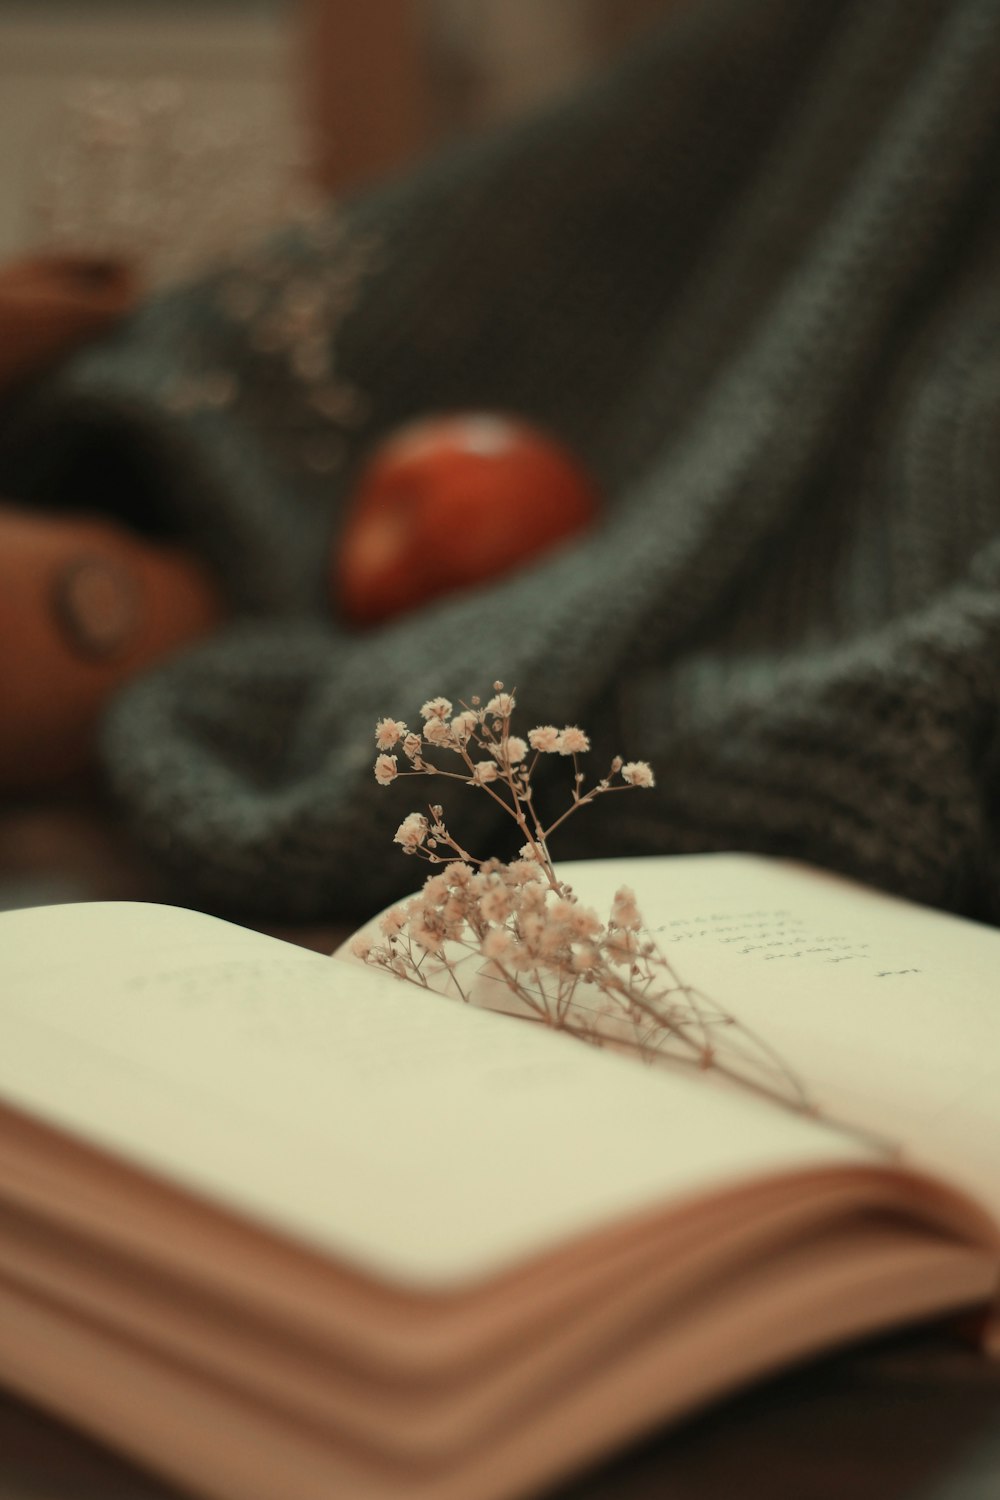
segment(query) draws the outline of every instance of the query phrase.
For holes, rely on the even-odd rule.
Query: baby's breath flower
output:
[[[452,730],[443,717],[430,717],[425,725],[424,734],[427,743],[441,747],[454,748]]]
[[[451,724],[452,731],[459,740],[466,741],[475,730],[479,722],[479,716],[471,710],[467,710],[453,717]]]
[[[420,710],[421,715],[425,720],[432,719],[446,719],[450,716],[452,709],[452,703],[445,698],[440,696],[425,703]]]
[[[600,930],[602,925],[597,914],[593,909],[581,906],[575,903],[570,903],[571,911],[567,918],[568,924],[572,932],[574,939],[589,939],[595,936]]]
[[[421,709],[422,733],[409,732],[404,722],[385,717],[376,722],[376,779],[385,786],[399,776],[395,747],[400,743],[408,774],[448,775],[430,751],[457,754],[464,769],[450,777],[482,788],[514,820],[525,843],[512,863],[471,855],[449,831],[440,803],[406,816],[394,835],[404,854],[420,857],[437,869],[417,896],[385,913],[378,921],[378,938],[356,937],[351,946],[358,957],[426,987],[449,986],[466,1003],[476,997],[466,983],[493,961],[493,978],[513,989],[521,1005],[547,1024],[599,1043],[601,1017],[608,1016],[634,1028],[639,1047],[673,1046],[688,1062],[698,1057],[708,1067],[715,1051],[706,1030],[717,1021],[703,1010],[700,993],[685,988],[642,924],[633,891],[623,886],[616,891],[607,920],[581,903],[550,861],[549,842],[567,818],[608,791],[655,785],[650,765],[615,755],[606,774],[587,789],[577,763],[568,768],[570,806],[553,818],[546,807],[547,787],[531,788],[537,753],[576,756],[591,750],[589,736],[576,725],[537,724],[524,738],[510,733],[515,698],[498,679],[485,709],[476,695],[452,718],[452,703],[444,697],[431,698]],[[797,1104],[809,1104],[799,1082],[789,1074],[789,1091]],[[473,765],[472,746],[485,757]],[[718,1024],[731,1025],[734,1018],[721,1014]]]
[[[510,899],[503,885],[499,884],[488,888],[479,899],[480,913],[486,921],[497,924],[505,922],[511,911]]]
[[[612,963],[619,964],[632,964],[639,950],[639,944],[634,931],[622,928],[616,928],[610,932],[603,944],[605,954]]]
[[[375,778],[380,785],[387,786],[395,780],[398,774],[397,757],[393,755],[381,754],[375,759],[374,770]]]
[[[419,899],[423,905],[438,903],[446,899],[449,889],[446,872],[441,872],[426,880]]]
[[[442,905],[442,912],[447,928],[449,937],[460,937],[466,917],[466,903],[464,895],[461,891],[456,892],[452,891]]]
[[[654,776],[651,767],[645,761],[636,761],[623,764],[620,769],[623,780],[630,785],[643,788],[652,788],[655,784]]]
[[[443,934],[424,914],[417,912],[411,918],[408,925],[409,934],[413,941],[427,953],[435,955],[440,954],[443,948],[445,939]]]
[[[415,812],[408,815],[400,825],[394,837],[394,842],[399,843],[405,852],[413,853],[424,841],[428,832],[428,820],[421,814]]]
[[[588,943],[582,943],[573,953],[571,961],[573,969],[578,973],[589,973],[599,963],[599,954],[596,948]]]
[[[364,934],[357,934],[351,941],[351,952],[357,957],[363,961],[367,959],[374,945],[373,938]]]
[[[491,752],[501,765],[512,766],[522,761],[527,753],[528,746],[524,740],[517,736],[507,736],[490,746]]]
[[[611,917],[612,922],[616,927],[632,930],[638,930],[642,924],[634,892],[630,888],[622,886],[616,892],[613,899]]]
[[[546,903],[546,892],[539,866],[535,862],[533,869],[538,872],[538,878],[527,878],[523,884],[521,896],[521,910],[527,914],[538,914],[544,912]]]
[[[406,921],[406,914],[404,906],[396,906],[385,912],[379,920],[379,927],[384,936],[391,938],[399,934],[405,925]]]
[[[380,750],[385,751],[392,749],[407,732],[406,724],[391,718],[383,718],[376,724],[376,744]]]
[[[590,742],[587,734],[576,726],[566,726],[559,736],[559,754],[566,755],[588,752],[590,748]]]
[[[558,729],[550,724],[531,729],[528,734],[529,744],[534,750],[545,753],[557,752],[560,747],[560,738]]]
[[[484,956],[490,959],[502,961],[509,956],[514,943],[514,938],[505,928],[495,927],[489,930],[484,937],[481,945]]]

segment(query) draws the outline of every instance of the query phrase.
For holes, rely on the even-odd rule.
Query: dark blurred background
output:
[[[181,87],[193,115],[223,113],[267,134],[278,157],[307,159],[318,181],[339,190],[401,165],[454,134],[512,115],[547,95],[573,84],[677,0],[465,0],[380,0],[378,5],[357,5],[351,0],[0,0],[0,256],[37,243],[34,176],[61,123],[67,100],[91,80],[124,84],[169,79]]]

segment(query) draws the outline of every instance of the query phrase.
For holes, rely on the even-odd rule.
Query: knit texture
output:
[[[615,752],[654,764],[658,790],[609,799],[568,824],[557,857],[740,848],[799,857],[943,907],[999,922],[998,803],[1000,748],[1000,5],[984,0],[699,0],[589,91],[506,133],[459,149],[351,206],[352,228],[379,236],[381,259],[339,341],[337,363],[369,397],[371,413],[341,479],[310,478],[251,356],[200,285],[152,303],[119,335],[9,412],[0,442],[0,486],[42,504],[100,503],[190,540],[220,567],[241,616],[219,637],[131,687],[109,713],[103,741],[107,777],[146,846],[181,876],[191,899],[248,916],[364,915],[418,883],[422,868],[390,849],[394,827],[418,803],[409,781],[381,790],[372,777],[376,717],[414,719],[425,698],[487,692],[496,677],[518,690],[522,724],[578,722],[591,732],[598,775]],[[325,601],[325,573],[357,459],[385,432],[419,412],[490,407],[527,414],[576,448],[609,496],[601,530],[517,575],[363,635],[339,628]],[[244,379],[235,409],[182,418],[163,409],[164,380],[186,359],[194,331],[203,351],[220,342]],[[506,836],[487,797],[457,787],[443,800],[467,848],[504,853]]]

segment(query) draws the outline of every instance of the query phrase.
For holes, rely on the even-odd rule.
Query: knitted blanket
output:
[[[395,825],[418,803],[406,781],[383,790],[371,774],[377,717],[414,720],[424,699],[488,693],[496,677],[519,692],[519,725],[579,723],[591,732],[598,775],[616,752],[654,764],[658,790],[606,800],[568,824],[556,857],[736,848],[799,857],[934,904],[1000,922],[1000,6],[992,0],[698,0],[588,91],[503,134],[465,146],[350,205],[350,233],[377,236],[380,257],[338,339],[336,361],[369,407],[338,476],[316,474],[301,460],[309,419],[278,399],[274,374],[201,284],[152,302],[123,331],[8,412],[0,444],[0,490],[44,504],[100,506],[185,537],[221,568],[239,613],[223,634],[130,687],[109,713],[102,746],[108,779],[147,848],[182,877],[192,898],[237,913],[304,918],[367,913],[417,884],[422,868],[390,848]],[[524,412],[580,453],[610,498],[600,530],[492,587],[449,599],[367,634],[339,627],[324,598],[326,568],[357,458],[382,434],[416,413],[462,407]],[[229,405],[172,412],[163,395],[194,343],[239,371],[239,398]],[[489,798],[455,786],[444,799],[450,823],[476,853],[508,851]],[[290,235],[283,247],[290,273],[320,252]]]

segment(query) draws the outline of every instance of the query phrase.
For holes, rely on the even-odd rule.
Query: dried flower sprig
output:
[[[802,1085],[773,1050],[681,977],[643,924],[633,891],[623,886],[615,893],[607,920],[581,902],[553,865],[548,844],[554,832],[581,808],[610,793],[653,788],[656,778],[647,762],[614,757],[607,774],[588,787],[577,758],[591,749],[587,734],[577,726],[538,725],[523,737],[511,731],[517,696],[497,680],[485,705],[475,696],[456,713],[450,700],[439,696],[423,704],[419,732],[393,717],[380,719],[375,728],[377,782],[385,787],[404,777],[430,776],[458,781],[493,800],[516,823],[526,842],[511,863],[472,854],[448,828],[440,802],[408,814],[393,836],[403,853],[440,866],[414,898],[393,908],[353,940],[354,955],[423,987],[495,1005],[497,985],[505,989],[517,1013],[595,1044],[634,1048],[647,1059],[666,1058],[721,1072],[800,1110],[812,1110]],[[532,782],[534,771],[545,754],[573,761],[569,806],[549,821],[539,812]]]
[[[442,696],[428,701],[421,707],[422,731],[412,733],[402,721],[384,717],[376,726],[376,744],[380,751],[374,766],[375,779],[385,787],[402,776],[431,775],[460,781],[490,796],[517,824],[526,841],[520,854],[537,863],[552,890],[562,890],[548,851],[548,838],[573,814],[607,793],[654,787],[656,781],[648,763],[614,758],[607,774],[588,789],[577,758],[591,749],[588,735],[577,726],[539,725],[528,732],[527,740],[510,732],[516,697],[498,681],[493,684],[493,695],[484,706],[476,696],[456,714],[450,701]],[[416,855],[434,864],[458,861],[480,866],[486,861],[471,854],[447,831],[440,804],[430,805],[430,819],[419,813],[410,814],[394,836],[404,853]],[[570,806],[546,826],[537,809],[532,786],[532,775],[544,754],[572,758],[573,771]],[[459,762],[439,764],[430,758],[432,752],[444,752]],[[401,748],[406,767],[400,767],[396,746]]]

